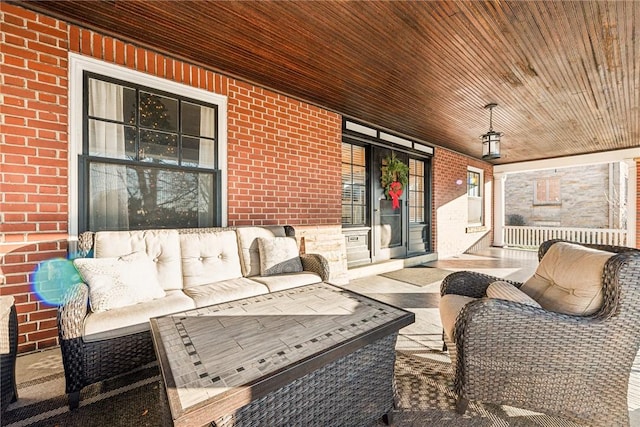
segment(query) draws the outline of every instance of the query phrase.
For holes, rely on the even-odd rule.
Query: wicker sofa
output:
[[[441,314],[445,331],[443,335],[455,367],[454,387],[458,398],[457,411],[464,414],[470,400],[507,405],[564,417],[590,425],[628,425],[627,389],[632,365],[640,345],[640,250],[626,247],[602,245],[580,245],[558,240],[543,242],[539,249],[539,265],[534,276],[524,283],[506,282],[507,295],[492,295],[492,286],[505,287],[505,281],[496,277],[468,271],[456,272],[446,277],[441,284]],[[600,286],[579,309],[574,300],[568,310],[579,312],[570,314],[558,303],[563,293],[571,298],[587,296],[586,285],[592,272],[596,273],[595,282]],[[542,293],[531,286],[546,280]],[[457,305],[453,313],[445,313]]]
[[[96,232],[83,233],[79,238],[79,255],[74,261],[82,281],[70,287],[58,309],[58,328],[70,409],[78,408],[81,389],[85,386],[122,373],[155,360],[155,353],[149,329],[149,318],[176,312],[328,280],[329,270],[327,259],[317,254],[299,254],[293,227],[286,226]],[[140,290],[146,291],[147,287],[161,293],[132,304],[127,299]],[[120,271],[112,271],[119,268],[136,278],[135,290]],[[127,259],[131,254],[142,254],[143,264],[137,258],[133,261]],[[99,294],[103,287],[112,285],[113,289]],[[291,254],[291,241],[296,254]],[[150,262],[152,271],[145,270]],[[289,249],[282,252],[283,244]]]

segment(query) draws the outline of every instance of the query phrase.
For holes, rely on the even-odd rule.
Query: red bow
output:
[[[392,199],[392,207],[393,209],[397,209],[400,207],[399,198],[403,194],[402,185],[399,181],[394,181],[389,185],[389,189],[388,192]]]

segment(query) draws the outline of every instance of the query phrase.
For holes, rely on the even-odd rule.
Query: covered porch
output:
[[[532,275],[538,264],[536,251],[500,248],[489,248],[479,251],[376,275],[374,270],[350,281],[346,288],[411,311],[416,314],[416,322],[400,331],[396,348],[398,359],[396,370],[398,389],[395,418],[397,426],[429,425],[433,423],[449,423],[453,425],[482,425],[487,422],[502,420],[509,425],[540,425],[577,427],[578,425],[563,419],[507,407],[499,408],[474,406],[463,416],[456,414],[451,383],[441,379],[451,374],[448,354],[442,351],[442,328],[438,310],[440,280],[432,280],[439,275],[465,269],[516,281],[524,281]],[[145,386],[152,382],[162,381],[157,372],[145,380],[141,374],[131,373],[131,380],[97,386],[86,393],[93,393],[74,416],[69,414],[64,395],[64,380],[59,347],[45,351],[18,356],[17,366],[20,400],[9,407],[9,415],[15,421],[16,414],[21,412],[27,423],[41,415],[37,412],[28,412],[28,407],[38,407],[41,412],[65,421],[63,425],[82,425],[89,419],[93,425],[154,425],[158,420],[157,396],[151,395],[151,401],[141,401],[150,398]],[[632,368],[628,394],[628,403],[631,426],[640,426],[640,352]],[[130,407],[115,408],[104,404],[123,395],[128,396]],[[12,421],[9,425],[23,425]],[[430,274],[423,273],[428,267]],[[105,408],[109,408],[109,414],[105,413]],[[102,422],[95,419],[101,416]]]

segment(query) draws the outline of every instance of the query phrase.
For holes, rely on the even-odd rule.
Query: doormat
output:
[[[411,267],[380,274],[381,276],[400,281],[421,287],[429,285],[434,283],[440,281],[453,272],[453,271],[432,267],[419,266],[415,267]]]

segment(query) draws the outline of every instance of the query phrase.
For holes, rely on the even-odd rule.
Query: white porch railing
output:
[[[627,246],[627,230],[623,229],[570,228],[552,227],[515,226],[504,226],[505,246],[536,248],[543,242],[550,239],[563,239],[582,243]]]

